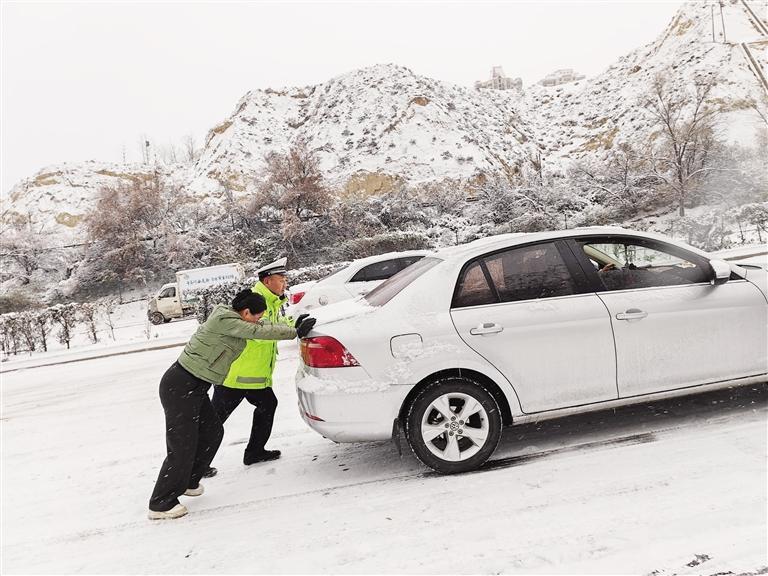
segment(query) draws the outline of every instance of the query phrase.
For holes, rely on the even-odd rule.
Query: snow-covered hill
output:
[[[711,94],[713,101],[719,104],[724,115],[722,123],[726,138],[748,144],[754,141],[757,131],[766,129],[759,116],[751,107],[753,103],[766,107],[766,90],[749,66],[743,47],[744,43],[757,62],[762,62],[764,77],[768,43],[768,38],[761,35],[761,21],[751,22],[752,14],[766,14],[766,3],[737,0],[724,4],[722,21],[719,12],[713,13],[710,4],[702,1],[684,4],[657,40],[623,57],[595,78],[556,87],[531,86],[526,92],[523,113],[532,123],[537,143],[545,154],[553,159],[576,158],[593,153],[599,154],[622,142],[638,142],[650,136],[649,117],[641,111],[655,77],[662,75],[674,91],[684,90],[712,76],[717,77],[717,83]]]
[[[532,86],[521,92],[463,87],[417,75],[401,65],[379,65],[353,71],[312,87],[253,90],[242,98],[231,115],[210,131],[200,159],[191,167],[163,168],[163,172],[203,199],[216,202],[224,187],[241,196],[263,168],[265,155],[304,140],[317,153],[327,177],[339,187],[368,192],[385,192],[397,179],[412,182],[448,179],[470,181],[492,174],[511,174],[525,168],[532,159],[541,159],[549,169],[560,170],[573,160],[587,156],[601,156],[620,143],[645,141],[652,131],[642,104],[656,75],[663,75],[674,89],[681,91],[703,77],[716,76],[720,81],[711,96],[725,113],[723,125],[726,137],[749,144],[764,126],[751,105],[765,106],[767,87],[761,84],[768,48],[764,22],[765,0],[729,0],[713,20],[712,7],[704,1],[684,4],[657,40],[626,55],[597,77],[554,87]],[[142,177],[150,167],[87,163],[47,168],[13,188],[10,205],[3,209],[3,223],[32,220],[33,229],[70,237],[77,234],[81,217],[92,206],[96,188],[115,179]],[[750,68],[749,55],[757,65],[762,71]]]
[[[480,173],[496,172],[524,162],[535,150],[531,128],[518,111],[520,100],[518,92],[478,91],[419,76],[407,68],[394,65],[379,65],[348,73],[316,86],[279,91],[259,90],[248,93],[241,101],[233,115],[210,133],[206,148],[196,168],[194,185],[205,189],[205,180],[225,175],[242,185],[263,166],[263,154],[273,150],[285,150],[290,144],[302,140],[319,153],[322,168],[336,180],[343,182],[356,175],[378,173],[415,181],[449,177],[469,178]]]
[[[8,205],[3,205],[2,218],[3,225],[26,224],[33,233],[54,237],[61,244],[75,243],[82,240],[82,225],[85,214],[93,207],[98,190],[102,187],[113,187],[121,180],[138,180],[150,178],[155,170],[159,171],[161,176],[170,182],[185,183],[189,181],[189,168],[181,165],[172,167],[137,164],[122,164],[90,161],[83,163],[66,163],[45,167],[32,177],[17,184],[10,192]]]

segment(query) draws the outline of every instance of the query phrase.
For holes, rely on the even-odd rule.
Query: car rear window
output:
[[[441,259],[433,257],[426,257],[399,272],[385,281],[366,295],[365,299],[371,306],[381,306],[387,303],[407,286],[430,269],[442,261]]]
[[[397,259],[392,259],[374,263],[366,266],[357,272],[349,282],[359,282],[385,280],[390,278],[401,269]]]

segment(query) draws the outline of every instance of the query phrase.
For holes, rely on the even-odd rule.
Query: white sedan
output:
[[[313,311],[319,322],[301,345],[302,361],[296,379],[301,415],[311,428],[335,442],[378,441],[404,433],[415,455],[426,465],[442,473],[464,472],[481,466],[495,450],[505,426],[719,388],[768,381],[768,275],[762,269],[733,266],[685,244],[658,235],[615,228],[589,228],[576,230],[503,236],[434,252],[386,281],[366,296]]]
[[[317,282],[307,282],[289,289],[288,299],[290,307],[288,313],[294,317],[323,306],[359,296],[367,293],[398,272],[414,263],[430,252],[426,250],[412,250],[408,251],[386,253],[356,260]]]

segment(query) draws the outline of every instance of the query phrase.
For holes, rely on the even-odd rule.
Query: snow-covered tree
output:
[[[742,220],[754,226],[757,233],[759,241],[763,243],[763,234],[768,232],[768,202],[762,202],[760,203],[753,203],[745,205],[741,208],[739,215]]]
[[[17,329],[27,350],[31,352],[36,350],[38,340],[34,322],[35,318],[35,312],[31,311],[27,311],[14,314],[15,319],[17,323]]]
[[[97,325],[99,308],[97,304],[88,302],[80,304],[78,308],[78,318],[85,326],[89,338],[92,343],[98,343]]]
[[[78,305],[73,303],[61,304],[55,306],[50,309],[51,313],[51,318],[54,324],[58,327],[58,331],[57,335],[60,343],[65,344],[69,350],[71,341],[74,335],[74,329],[78,321]]]
[[[5,353],[9,353],[18,354],[22,339],[21,335],[19,322],[15,313],[0,315],[0,341],[2,344],[2,348]]]
[[[664,182],[676,195],[680,217],[685,215],[686,202],[711,172],[719,167],[713,164],[713,150],[717,143],[716,132],[718,109],[712,102],[710,95],[718,80],[713,76],[698,78],[691,89],[677,89],[672,86],[667,77],[659,75],[655,80],[645,106],[651,117],[655,132],[649,142],[648,160],[653,174]]]
[[[48,351],[48,338],[51,327],[51,313],[50,309],[46,308],[44,309],[39,309],[31,313],[32,317],[31,321],[34,327],[35,335],[37,340],[43,348],[43,351]]]
[[[92,245],[89,250],[89,276],[97,281],[125,282],[142,284],[167,267],[167,261],[163,249],[166,238],[172,234],[186,232],[188,211],[185,209],[192,201],[183,189],[168,183],[160,172],[155,171],[146,175],[135,175],[118,180],[116,185],[99,189],[95,208],[87,215],[86,224],[88,238]]]
[[[317,155],[303,142],[299,142],[284,154],[272,152],[265,157],[266,166],[261,180],[251,201],[250,211],[255,214],[272,208],[280,210],[280,225],[284,240],[293,247],[301,243],[307,227],[307,222],[325,213],[331,207],[333,199],[320,169]]]
[[[239,282],[231,282],[210,287],[196,291],[191,295],[197,299],[196,308],[196,316],[199,323],[205,322],[213,309],[217,305],[222,304],[229,305],[237,293],[245,289],[251,288],[259,279],[251,277]]]
[[[659,189],[660,179],[651,173],[649,164],[642,156],[640,151],[626,143],[622,143],[612,149],[604,161],[593,158],[582,159],[574,163],[568,171],[569,182],[575,190],[583,192],[586,199],[590,202],[597,203],[606,209],[612,219],[619,220],[629,217],[637,216],[641,211],[653,208],[664,201]]]
[[[5,273],[11,272],[10,267],[21,285],[29,285],[33,274],[39,268],[40,264],[41,253],[44,247],[42,236],[27,229],[18,230],[8,227],[0,236],[0,254],[4,263]]]
[[[119,304],[118,299],[111,297],[107,297],[102,299],[97,303],[105,322],[110,330],[110,334],[113,341],[115,340],[114,329],[114,319],[113,315]]]

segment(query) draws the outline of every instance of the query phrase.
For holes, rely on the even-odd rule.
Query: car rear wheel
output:
[[[501,414],[496,400],[481,384],[465,378],[449,378],[430,383],[415,397],[409,408],[406,421],[406,436],[413,452],[420,461],[437,472],[447,474],[464,472],[478,468],[488,459],[495,449],[501,437],[502,423]]]

